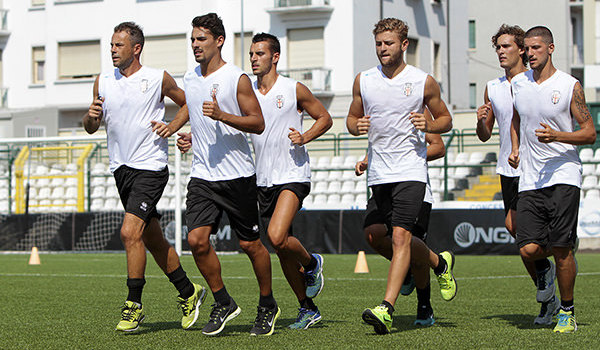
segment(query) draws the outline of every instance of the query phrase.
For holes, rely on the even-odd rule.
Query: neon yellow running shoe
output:
[[[557,333],[573,333],[577,330],[577,326],[575,318],[572,311],[565,311],[561,309],[557,316],[558,321],[553,331]]]
[[[374,329],[377,334],[386,334],[390,333],[392,325],[392,318],[388,311],[388,307],[381,305],[371,309],[367,308],[362,314],[362,319],[368,324],[373,325]]]
[[[139,326],[143,321],[145,317],[143,310],[142,305],[131,301],[125,301],[125,302],[121,309],[121,319],[116,327],[116,331],[131,332],[138,330]]]
[[[189,329],[197,320],[199,314],[198,310],[204,301],[206,297],[206,288],[198,284],[193,284],[194,288],[194,292],[193,295],[186,299],[177,296],[178,307],[182,310],[183,314],[181,324],[183,329]]]
[[[447,301],[451,301],[456,295],[457,291],[457,284],[455,279],[453,275],[453,270],[455,259],[452,253],[447,251],[445,251],[439,254],[446,262],[447,266],[446,271],[439,275],[436,274],[440,288],[440,291],[443,299]]]

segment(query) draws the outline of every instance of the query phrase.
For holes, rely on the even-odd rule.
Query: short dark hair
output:
[[[401,41],[403,41],[408,38],[408,32],[409,28],[407,24],[403,21],[396,18],[384,18],[377,22],[373,31],[374,36],[383,32],[388,31],[396,32],[399,36]]]
[[[536,26],[531,28],[525,33],[525,38],[537,37],[541,37],[543,41],[547,44],[553,43],[553,36],[551,30],[544,26]]]
[[[263,42],[265,41],[268,42],[272,53],[280,53],[280,43],[277,37],[271,34],[267,33],[257,33],[252,39],[252,43]]]
[[[114,27],[114,33],[121,32],[126,32],[129,34],[130,40],[133,44],[140,44],[141,48],[143,48],[145,40],[142,28],[134,22],[128,21],[130,22],[123,22]]]
[[[195,17],[192,21],[192,26],[196,28],[200,28],[200,27],[208,29],[211,33],[215,39],[221,36],[225,39],[226,35],[223,23],[221,18],[215,13],[209,13],[204,15]]]
[[[504,23],[498,30],[496,34],[491,39],[493,48],[496,48],[497,44],[497,40],[503,35],[509,35],[513,36],[515,42],[519,49],[525,50],[524,40],[525,36],[525,32],[522,28],[517,25],[511,26]],[[527,65],[528,62],[528,58],[525,52],[520,56],[524,65]]]

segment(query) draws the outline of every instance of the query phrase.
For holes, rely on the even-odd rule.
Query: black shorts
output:
[[[432,205],[431,203],[423,202],[413,230],[410,234],[426,242],[429,221]],[[382,224],[386,226],[388,235],[392,236],[392,227],[384,221],[385,219],[382,214],[378,211],[376,203],[372,195],[368,201],[363,228],[376,224]]]
[[[517,210],[518,194],[519,177],[511,177],[500,175],[502,196],[504,204],[505,217],[507,215],[509,210]]]
[[[221,181],[208,181],[197,178],[191,178],[188,187],[188,192],[186,202],[186,223],[189,231],[204,226],[213,225],[212,234],[216,233],[223,211],[227,213],[232,229],[240,240],[253,241],[259,239],[258,216],[256,176],[253,176]]]
[[[516,239],[518,246],[522,247],[530,243],[535,243],[545,248],[560,247],[573,247],[577,236],[577,225],[580,200],[580,188],[570,185],[559,184],[550,187],[534,190],[520,192],[517,208],[517,226]]]
[[[160,219],[161,215],[157,212],[156,207],[168,182],[169,174],[168,166],[159,171],[143,170],[137,169],[122,165],[113,173],[121,201],[125,211],[138,217],[147,223],[154,217]]]
[[[422,205],[425,193],[426,184],[422,182],[412,181],[384,184],[371,186],[372,195],[380,220],[389,227],[401,227],[413,233]],[[365,225],[370,219],[367,207],[367,217],[365,220]]]
[[[311,185],[310,182],[301,183],[296,182],[290,183],[275,185],[270,187],[258,186],[258,200],[260,216],[260,223],[265,232],[268,227],[271,218],[274,212],[280,193],[285,190],[288,190],[294,193],[299,200],[298,211],[302,206],[303,201],[310,192]],[[290,232],[291,234],[291,227]]]

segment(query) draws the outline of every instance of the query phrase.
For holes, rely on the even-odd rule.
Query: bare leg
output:
[[[158,220],[155,216],[146,227],[143,233],[142,238],[146,248],[150,251],[159,267],[162,269],[165,274],[171,273],[180,266],[180,260],[175,250],[167,241],[164,236]]]
[[[392,242],[393,254],[388,275],[388,280],[386,288],[386,292],[384,300],[394,306],[395,303],[410,265],[411,253],[411,240],[412,236],[410,232],[401,227],[395,226],[393,227]]]
[[[260,295],[266,296],[272,293],[272,287],[271,264],[269,253],[265,247],[261,242],[260,239],[253,241],[246,241],[240,240],[239,242],[241,247],[250,259],[259,285]]]
[[[507,214],[505,221],[505,225],[509,233],[516,239],[516,210],[510,209]],[[537,283],[535,264],[533,261],[528,261],[522,258],[523,263],[527,271],[535,284]]]
[[[203,226],[192,230],[188,234],[188,241],[196,264],[199,270],[205,279],[210,288],[213,293],[221,290],[224,286],[221,274],[221,266],[215,251],[214,250],[209,241],[209,237],[212,230],[212,226]]]
[[[146,224],[142,219],[130,213],[125,213],[125,215],[121,229],[121,239],[126,250],[127,268],[128,277],[134,279],[144,278],[144,274],[146,265],[146,251],[142,237]]]
[[[573,300],[574,294],[574,287],[576,276],[576,268],[573,254],[571,248],[560,247],[554,247],[552,250],[556,264],[556,272],[558,285],[559,287],[561,300],[567,300],[565,301]]]

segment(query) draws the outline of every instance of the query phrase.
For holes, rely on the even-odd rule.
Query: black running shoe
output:
[[[258,335],[267,336],[272,334],[274,330],[276,321],[280,315],[280,310],[278,306],[270,309],[262,306],[258,306],[258,310],[254,325],[249,334],[254,336]]]
[[[202,333],[206,335],[216,335],[220,333],[224,328],[226,323],[234,318],[240,314],[241,310],[232,298],[229,305],[222,305],[215,302],[212,306],[213,308],[210,314],[210,318],[208,322],[202,330]]]
[[[415,322],[414,320],[414,325],[419,326],[430,326],[434,324],[435,322],[432,306],[423,305],[419,305],[417,309],[417,316]]]

